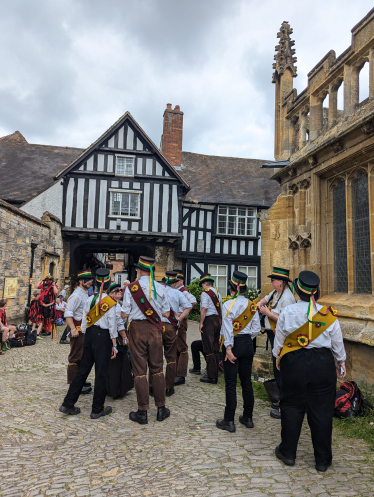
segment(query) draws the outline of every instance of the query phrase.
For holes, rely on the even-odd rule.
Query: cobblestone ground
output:
[[[372,456],[363,442],[334,437],[334,464],[326,474],[319,474],[315,471],[310,438],[307,426],[303,429],[296,466],[290,469],[274,457],[274,448],[279,443],[280,423],[269,417],[270,404],[257,399],[254,416],[255,428],[251,430],[238,423],[236,433],[230,434],[216,429],[215,420],[223,415],[224,401],[223,385],[206,385],[199,382],[199,377],[190,374],[184,386],[176,387],[177,393],[166,401],[172,416],[162,423],[155,421],[156,407],[149,410],[149,425],[141,426],[129,421],[128,412],[136,408],[136,398],[134,390],[124,398],[117,400],[107,399],[107,404],[113,406],[115,412],[110,416],[96,420],[89,419],[91,395],[80,397],[78,404],[83,412],[78,416],[64,416],[57,411],[66,392],[66,366],[69,347],[46,338],[32,347],[13,350],[0,357],[1,385],[0,412],[1,429],[0,478],[0,496],[35,496],[48,495],[71,496],[222,496],[241,495],[254,497],[275,496],[374,496],[374,467]],[[197,327],[193,323],[189,332],[190,341],[198,337]],[[239,399],[238,414],[242,407]]]

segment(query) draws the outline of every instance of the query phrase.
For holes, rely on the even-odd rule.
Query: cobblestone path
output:
[[[176,387],[177,393],[166,401],[172,416],[161,424],[155,420],[156,409],[153,405],[149,412],[149,425],[141,426],[129,421],[128,412],[136,408],[136,398],[134,390],[121,400],[107,399],[107,404],[114,407],[112,416],[95,420],[89,418],[92,395],[81,397],[78,403],[83,412],[78,416],[65,416],[57,412],[66,391],[66,366],[69,347],[46,338],[32,347],[13,350],[0,357],[1,385],[0,412],[1,439],[0,466],[0,496],[35,496],[48,495],[71,496],[224,496],[241,495],[254,497],[275,496],[374,496],[374,466],[372,456],[364,443],[335,437],[333,466],[325,475],[315,472],[310,438],[307,426],[304,427],[295,467],[289,469],[274,457],[274,448],[279,443],[280,423],[269,417],[270,404],[257,399],[254,416],[255,428],[251,430],[238,423],[236,433],[230,434],[216,429],[215,420],[223,415],[224,401],[223,385],[206,385],[199,382],[199,377],[190,375],[184,386]],[[190,341],[197,338],[197,325],[191,325],[189,335]],[[239,399],[238,415],[242,405]]]

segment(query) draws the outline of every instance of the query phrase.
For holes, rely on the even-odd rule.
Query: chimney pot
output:
[[[180,110],[180,106],[176,105],[173,112],[171,104],[167,104],[167,108],[164,112],[163,133],[161,139],[161,151],[170,164],[175,167],[180,167],[182,160],[182,146],[183,124],[183,114]]]
[[[176,105],[174,109],[176,111],[180,111],[180,106],[178,105]]]
[[[167,109],[170,110],[172,110],[172,104],[170,103],[167,104]]]

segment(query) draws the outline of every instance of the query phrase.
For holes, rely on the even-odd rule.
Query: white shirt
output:
[[[61,303],[57,304],[56,305],[56,310],[58,310],[65,309],[67,304],[65,303],[67,302],[62,301]]]
[[[178,291],[178,290],[168,286],[165,287],[167,298],[171,308],[174,312],[174,313],[179,315],[184,310],[188,308],[192,308],[192,304],[188,301],[183,292]],[[162,322],[170,322],[166,317],[162,317]]]
[[[153,284],[151,290],[151,298],[150,303],[153,309],[162,317],[162,315],[170,311],[170,306],[165,288],[157,282],[155,282],[157,297],[156,301],[155,298]],[[134,300],[129,285],[124,294],[123,299],[122,312],[128,315],[128,321],[130,322],[134,320],[145,320],[147,319]],[[149,301],[149,290],[150,276],[143,276],[136,282],[141,286],[146,297]]]
[[[116,311],[117,329],[118,332],[126,330],[125,329],[124,320],[122,319],[121,314],[121,305],[117,302],[116,306],[115,307]]]
[[[200,309],[204,308],[208,308],[207,309],[206,317],[213,315],[219,315],[218,312],[217,307],[214,305],[212,300],[205,290],[203,290],[201,294],[200,303]],[[221,308],[222,310],[222,299],[220,294],[218,292],[219,303],[220,301]],[[208,287],[206,288],[211,289],[217,296],[217,293],[214,287]]]
[[[299,300],[296,304],[290,305],[282,312],[277,322],[274,346],[272,353],[277,358],[279,351],[283,346],[287,336],[307,322],[307,314],[309,302]],[[336,321],[305,348],[322,348],[324,347],[332,349],[334,357],[339,361],[345,360],[346,356],[342,334],[339,322],[335,320]],[[317,311],[323,307],[317,303]],[[324,316],[320,315],[319,319],[322,323]],[[317,312],[314,308],[313,315]]]
[[[67,292],[67,291],[68,290],[64,289],[58,294],[64,297],[65,300]]]
[[[243,295],[239,295],[236,299],[227,317],[226,316],[228,309],[232,303],[232,300],[228,300],[223,304],[222,315],[222,320],[221,335],[224,335],[224,343],[226,347],[230,345],[233,346],[234,344],[233,321],[243,313],[247,307],[249,300]],[[237,335],[249,334],[253,340],[261,331],[261,327],[259,313],[256,311],[251,320],[244,329],[240,331]]]
[[[64,317],[71,317],[78,321],[83,320],[84,308],[88,298],[88,294],[85,290],[78,286],[70,296],[67,302],[65,310]]]
[[[271,297],[274,293],[274,296],[272,305],[276,305],[275,309],[271,309],[271,312],[279,316],[282,310],[289,305],[297,303],[294,296],[289,288],[286,288],[283,293],[283,294],[280,300],[281,293],[275,292],[277,293],[272,292],[268,295],[264,297],[267,303],[270,301]],[[265,328],[270,330],[271,328],[268,317],[269,316],[265,316]]]
[[[97,322],[96,320],[95,326],[98,326],[103,329],[109,329],[110,338],[117,338],[118,335],[117,326],[116,307],[115,305],[109,309]],[[95,295],[93,295],[87,299],[84,309],[84,316],[82,320],[81,331],[85,334],[87,327],[86,316],[90,310],[90,305]],[[107,295],[104,291],[101,298],[103,299]]]
[[[192,305],[197,303],[197,301],[194,295],[187,290],[184,290],[182,291],[183,286],[182,286],[177,289],[185,296],[185,297],[190,303],[192,307]],[[178,311],[181,312],[184,310],[182,309]]]

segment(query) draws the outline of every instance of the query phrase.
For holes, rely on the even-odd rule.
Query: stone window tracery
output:
[[[333,189],[333,208],[334,230],[334,291],[337,292],[348,293],[348,288],[347,254],[347,237],[346,214],[346,190],[345,181],[342,179],[338,179]]]

